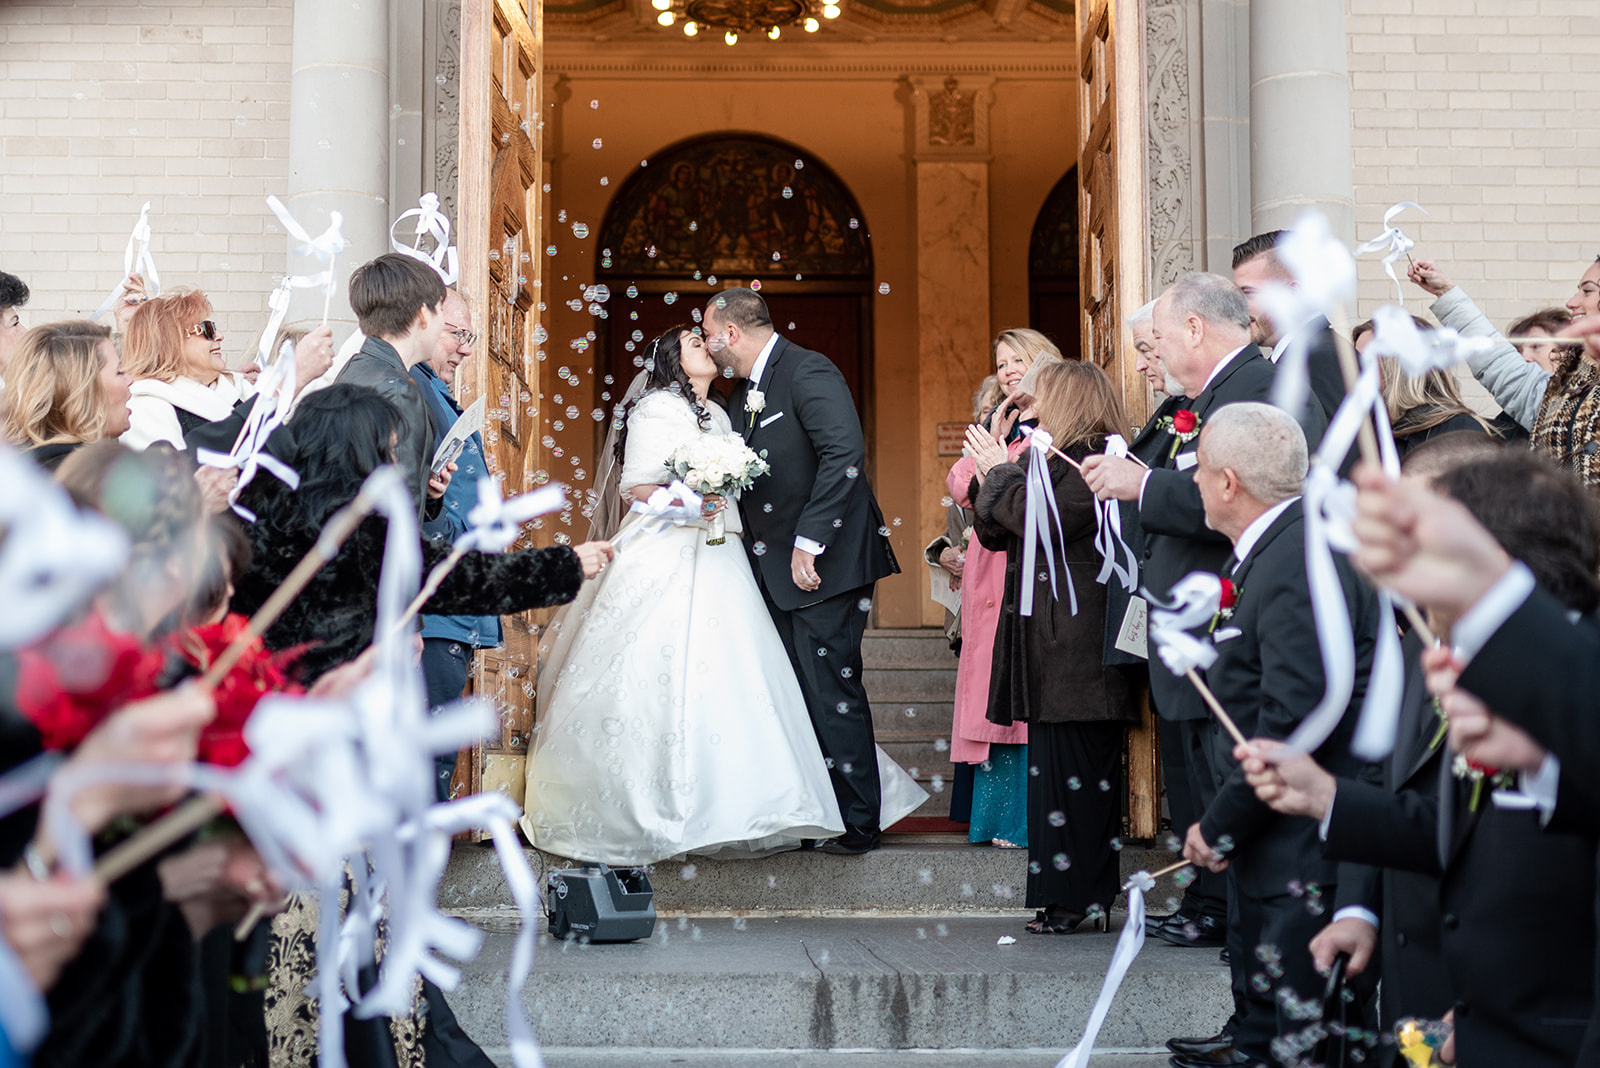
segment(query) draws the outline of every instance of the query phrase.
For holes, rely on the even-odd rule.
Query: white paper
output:
[[[1147,627],[1148,619],[1148,604],[1142,597],[1132,596],[1130,600],[1114,644],[1115,648],[1125,653],[1148,659]]]
[[[432,473],[437,474],[458,457],[473,434],[482,432],[485,423],[487,395],[483,395],[473,402],[455,422],[436,451],[430,469]]]
[[[941,566],[929,562],[931,598],[953,614],[960,615],[961,596],[960,591],[952,588],[950,574]]]

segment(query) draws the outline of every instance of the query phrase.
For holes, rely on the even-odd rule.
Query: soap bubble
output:
[[[752,552],[757,556],[761,556],[765,554],[767,550],[767,547],[765,543],[761,541],[756,541],[752,547]]]
[[[598,99],[592,99],[589,103],[590,108],[597,110],[599,106],[599,102]]]
[[[887,282],[879,283],[878,290],[880,295],[888,295],[890,292],[890,286]]]
[[[1051,826],[1058,828],[1064,826],[1066,819],[1064,813],[1059,810],[1053,810],[1048,815],[1047,819]]]
[[[792,199],[794,195],[792,188],[788,186],[784,186],[781,191],[781,195],[783,199]]]
[[[586,239],[589,235],[589,228],[586,223],[579,222],[572,224],[572,231],[575,237],[582,239]]]
[[[804,161],[800,159],[795,159],[793,166],[796,171],[802,170],[804,167]]]
[[[854,466],[847,466],[845,473],[848,479],[853,479],[859,477],[859,469]]]
[[[848,227],[853,230],[858,229],[859,227],[859,220],[855,218],[851,218],[848,223]]]
[[[669,292],[663,295],[663,300],[665,304],[670,305],[674,304],[678,299],[678,294],[675,292]]]
[[[870,597],[865,597],[860,599],[857,603],[858,610],[865,612],[870,611],[872,604]]]
[[[1052,863],[1057,871],[1066,871],[1071,865],[1069,858],[1063,853],[1056,853],[1052,859]]]
[[[592,142],[593,149],[598,150],[603,148],[603,140],[597,136]]]
[[[761,283],[759,279],[753,279],[749,284],[749,288],[753,291],[759,291],[762,287]]]
[[[1080,778],[1073,776],[1068,778],[1068,787],[1072,790],[1079,790],[1082,784]]]
[[[904,715],[908,718],[914,718],[917,714],[916,709],[912,707],[904,708]]]

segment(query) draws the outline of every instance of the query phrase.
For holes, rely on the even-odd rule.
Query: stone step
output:
[[[609,945],[554,942],[542,929],[532,975],[521,996],[540,1040],[555,1047],[749,1050],[1066,1049],[1076,1042],[1098,993],[1124,916],[1116,915],[1111,932],[1045,938],[1024,932],[1020,914],[1011,917],[889,918],[664,918],[647,941]],[[1108,1049],[1156,1050],[1173,1034],[1213,1034],[1232,1008],[1227,971],[1215,951],[1181,949],[1150,939],[1129,972],[1098,1039]],[[480,1043],[504,1046],[505,984],[518,921],[514,914],[473,913],[464,917],[486,932],[484,944],[449,1000],[465,1031]]]
[[[915,777],[942,775],[946,783],[950,782],[953,774],[953,765],[950,758],[950,743],[947,735],[918,732],[877,732],[876,742],[898,763]]]
[[[863,670],[863,682],[871,702],[915,704],[920,701],[952,702],[955,691],[956,670],[953,663],[947,668],[915,666],[868,667]]]
[[[864,636],[862,647],[864,662],[870,667],[898,664],[923,665],[937,667],[947,667],[953,665],[956,659],[942,630],[912,631],[869,631]]]
[[[890,835],[883,848],[863,856],[841,856],[809,851],[793,851],[757,859],[691,858],[684,862],[662,861],[651,868],[657,911],[693,914],[713,913],[784,914],[825,912],[955,914],[966,912],[1021,909],[1025,894],[1027,851],[968,844],[961,835]],[[498,910],[514,906],[491,845],[457,842],[440,887],[441,906],[453,910]],[[1137,870],[1155,871],[1176,859],[1168,852],[1129,847],[1121,852],[1123,879]],[[1164,876],[1147,899],[1150,912],[1163,913],[1176,909],[1180,892],[1171,876]],[[527,855],[542,883],[544,872],[576,865],[568,860],[528,848]]]
[[[891,701],[871,698],[875,732],[891,733],[911,731],[949,739],[953,725],[953,700],[947,699],[934,701]]]
[[[637,1047],[613,1048],[545,1047],[541,1051],[547,1068],[662,1068],[691,1065],[701,1068],[973,1068],[1052,1068],[1068,1049],[981,1050],[977,1049],[936,1050],[920,1049],[893,1051],[862,1050],[656,1049]],[[1095,1050],[1089,1068],[1168,1068],[1171,1054],[1167,1051]],[[513,1068],[509,1048],[490,1046],[484,1051],[498,1067]]]

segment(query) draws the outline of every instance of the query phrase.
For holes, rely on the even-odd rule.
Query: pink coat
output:
[[[983,548],[974,537],[968,546],[961,584],[962,640],[955,690],[951,760],[958,763],[980,763],[988,759],[990,743],[1025,744],[1028,738],[1025,722],[1002,727],[986,719],[995,636],[1004,593],[1006,566],[1006,555]],[[964,509],[973,507],[968,492],[975,469],[973,459],[964,456],[954,464],[946,480],[952,499]],[[1021,438],[1010,446],[1009,453],[1013,461],[1027,446]]]

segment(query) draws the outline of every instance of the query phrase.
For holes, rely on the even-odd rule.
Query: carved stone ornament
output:
[[[973,94],[960,92],[958,79],[951,75],[945,79],[943,89],[930,100],[928,110],[928,139],[930,144],[946,146],[972,146],[975,141],[974,105]]]
[[[1185,0],[1149,0],[1145,6],[1148,137],[1147,188],[1150,266],[1153,291],[1159,292],[1184,274],[1200,268],[1200,250],[1194,230],[1198,206],[1194,169],[1196,125],[1192,120],[1189,7]]]
[[[960,76],[950,74],[941,78],[937,76],[912,76],[907,79],[913,91],[916,156],[920,159],[953,159],[987,161],[989,153],[989,109],[993,101],[992,86],[995,80],[994,75]]]

